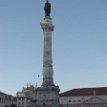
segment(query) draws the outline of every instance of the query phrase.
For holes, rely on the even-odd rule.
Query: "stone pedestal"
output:
[[[36,106],[39,107],[46,107],[44,106],[49,107],[59,107],[60,103],[59,102],[59,87],[58,86],[54,86],[52,87],[38,87],[36,91],[37,91],[37,97],[36,95],[37,99]]]

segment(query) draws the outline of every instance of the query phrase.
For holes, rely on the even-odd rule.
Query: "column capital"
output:
[[[46,16],[44,19],[44,21],[40,23],[41,27],[43,30],[44,31],[53,31],[54,29],[54,25],[52,23],[51,17],[50,16]]]

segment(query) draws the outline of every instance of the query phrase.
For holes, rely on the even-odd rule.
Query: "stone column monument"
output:
[[[47,0],[45,4],[44,10],[45,12],[45,17],[43,21],[44,22],[39,23],[41,24],[42,31],[43,29],[44,39],[44,47],[43,54],[44,52],[43,59],[43,81],[41,87],[38,87],[36,91],[36,106],[40,106],[53,107],[58,107],[60,106],[59,101],[59,91],[60,91],[59,87],[54,84],[53,77],[53,72],[52,57],[52,32],[54,29],[54,25],[52,24],[52,20],[50,16],[51,10],[51,4],[47,1],[49,0]]]
[[[46,14],[43,22],[41,22],[41,26],[44,34],[44,49],[43,64],[43,82],[42,86],[54,86],[53,79],[53,72],[52,57],[52,32],[54,29],[54,25],[53,27],[52,21],[50,15],[51,5],[47,0],[47,3],[45,3],[45,8],[44,6],[45,14]]]

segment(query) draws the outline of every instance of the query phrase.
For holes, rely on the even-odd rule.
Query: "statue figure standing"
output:
[[[48,1],[48,0],[46,1],[48,2],[46,2],[44,7],[45,15],[46,16],[50,16],[51,10],[51,5]]]

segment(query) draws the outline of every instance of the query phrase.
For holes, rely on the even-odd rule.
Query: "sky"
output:
[[[62,92],[76,88],[99,87],[107,87],[107,0],[49,0],[52,6],[51,17],[55,28],[52,34],[53,44],[52,43],[53,57],[54,79],[55,85],[59,85],[61,92]],[[26,87],[27,84],[31,84],[41,86],[42,82],[43,50],[43,32],[40,25],[40,22],[43,21],[45,13],[43,9],[44,7],[45,0],[0,0],[0,91],[13,95],[15,95],[17,91],[21,91],[22,87]],[[37,76],[40,75],[40,77]]]

